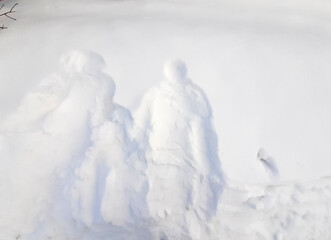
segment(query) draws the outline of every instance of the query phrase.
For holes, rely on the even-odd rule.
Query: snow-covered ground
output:
[[[331,196],[330,165],[331,115],[329,111],[331,91],[329,65],[331,61],[331,4],[327,1],[214,1],[182,0],[164,1],[140,0],[136,1],[20,0],[15,16],[17,21],[0,18],[9,28],[0,32],[0,120],[1,124],[0,147],[0,239],[283,239],[331,239]],[[9,8],[16,2],[4,0],[5,8]]]

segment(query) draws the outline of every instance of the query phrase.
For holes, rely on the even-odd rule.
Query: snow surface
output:
[[[0,210],[0,239],[273,239],[330,239],[330,157],[329,144],[331,136],[329,107],[330,97],[329,71],[331,4],[326,1],[191,1],[75,1],[21,0],[16,15],[18,21],[4,20],[9,29],[0,32]],[[5,0],[7,9],[13,1]]]

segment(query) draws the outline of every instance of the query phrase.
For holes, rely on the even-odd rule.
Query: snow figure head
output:
[[[178,59],[176,60],[167,61],[164,65],[164,74],[168,81],[181,83],[185,81],[186,80],[187,70],[186,66],[184,62]]]
[[[68,72],[76,72],[88,74],[96,74],[100,72],[104,69],[105,65],[105,61],[104,61],[103,57],[98,54],[88,50],[73,50],[63,55],[60,60],[60,66],[63,71]]]

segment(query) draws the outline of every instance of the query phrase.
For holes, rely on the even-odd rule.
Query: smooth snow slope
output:
[[[162,79],[162,64],[165,59],[180,57],[185,60],[190,68],[190,77],[204,89],[213,107],[216,131],[219,137],[219,148],[225,171],[229,177],[244,181],[258,182],[267,180],[263,167],[256,159],[259,149],[263,148],[274,158],[280,171],[280,179],[310,178],[328,175],[328,163],[330,155],[326,143],[330,142],[330,117],[328,113],[329,89],[330,36],[329,32],[330,8],[328,1],[309,2],[285,1],[274,3],[267,1],[240,2],[212,1],[75,1],[66,2],[62,1],[21,1],[18,21],[9,23],[11,28],[1,34],[1,93],[1,117],[17,105],[25,92],[54,70],[59,56],[71,49],[90,49],[102,54],[108,63],[107,71],[117,80],[118,91],[115,97],[118,102],[134,110],[143,94]]]

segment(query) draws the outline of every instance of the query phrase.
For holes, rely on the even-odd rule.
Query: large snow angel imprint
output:
[[[217,206],[218,196],[221,190],[221,177],[219,161],[217,154],[217,139],[212,127],[211,120],[212,112],[207,99],[203,91],[186,77],[186,65],[180,60],[166,62],[164,69],[166,80],[157,88],[151,89],[144,97],[140,106],[133,116],[136,122],[136,138],[145,152],[148,165],[147,174],[149,182],[149,191],[147,197],[148,206],[151,217],[160,222],[172,221],[177,224],[170,224],[172,233],[176,232],[174,226],[178,227],[178,234],[196,232],[202,222],[209,220],[215,213]]]

